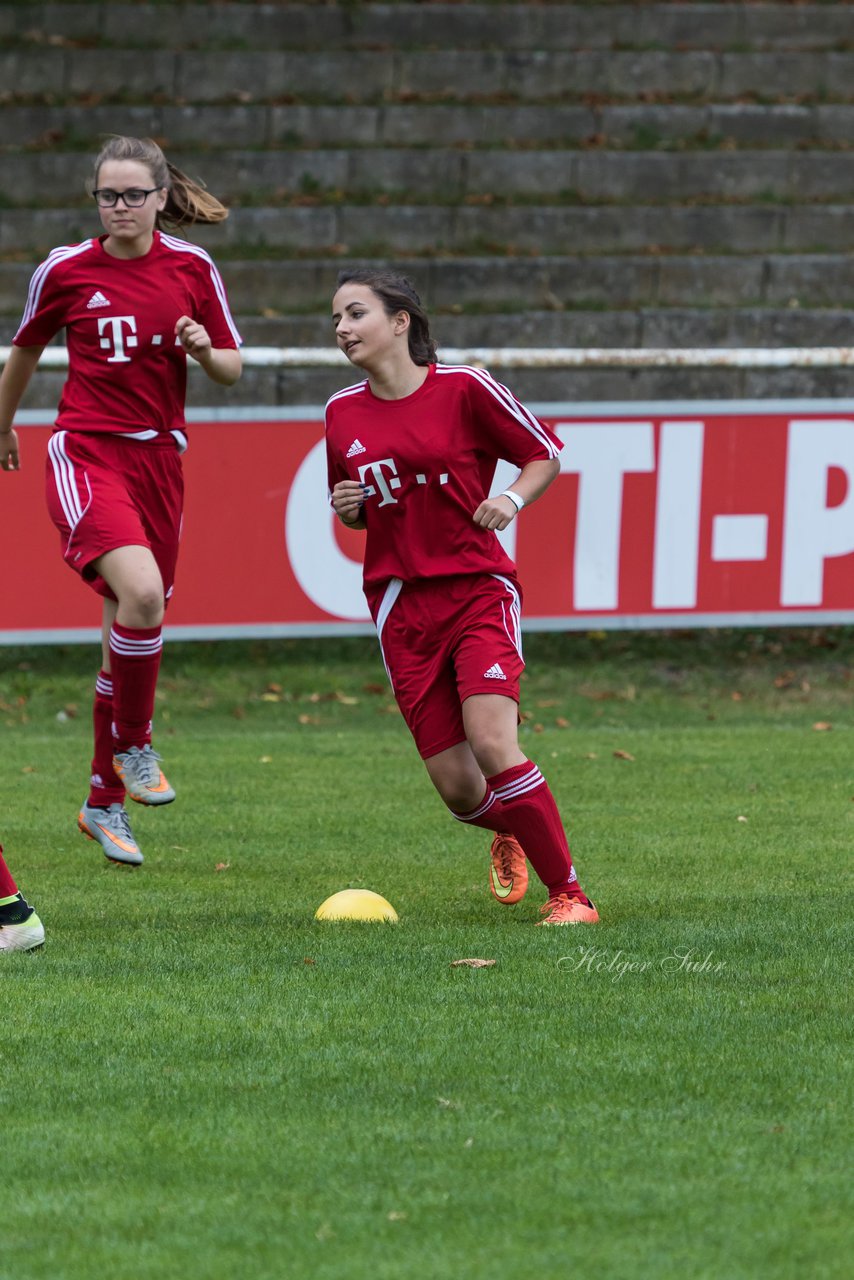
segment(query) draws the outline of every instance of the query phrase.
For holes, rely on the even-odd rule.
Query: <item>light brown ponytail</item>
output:
[[[167,160],[159,145],[150,138],[142,139],[114,134],[107,139],[95,161],[91,190],[97,186],[100,168],[107,161],[134,161],[142,164],[149,170],[153,184],[167,190],[167,200],[164,209],[157,214],[157,229],[175,229],[194,224],[215,224],[225,220],[230,212],[223,204],[208,192],[201,181],[190,178]]]

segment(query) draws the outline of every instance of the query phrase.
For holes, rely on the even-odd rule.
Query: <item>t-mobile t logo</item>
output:
[[[393,459],[387,458],[360,466],[358,472],[361,482],[366,485],[366,496],[371,498],[378,490],[383,500],[377,505],[380,507],[398,502],[392,495],[392,491],[401,488],[401,481],[397,474],[396,466]],[[383,472],[383,467],[387,467],[390,473],[387,480]],[[372,480],[367,479],[369,473]]]
[[[101,348],[105,350],[113,350],[113,354],[108,357],[108,362],[130,362],[130,357],[125,352],[125,347],[132,349],[138,346],[136,317],[132,316],[104,316],[98,318],[98,330]],[[122,327],[126,325],[128,329],[127,337]]]

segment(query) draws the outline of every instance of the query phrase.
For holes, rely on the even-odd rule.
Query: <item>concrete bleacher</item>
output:
[[[332,343],[328,301],[338,268],[353,261],[395,262],[413,279],[434,315],[436,336],[446,346],[739,346],[848,345],[854,317],[854,267],[849,232],[854,194],[854,14],[846,3],[437,4],[429,3],[30,3],[0,4],[0,343],[13,333],[34,262],[50,248],[98,232],[99,222],[83,185],[100,136],[111,131],[155,136],[177,165],[198,176],[233,209],[228,223],[191,234],[217,256],[241,331],[249,344],[318,346]],[[522,396],[534,400],[852,395],[854,369],[632,369],[516,370],[502,374]],[[344,369],[249,370],[226,402],[263,405],[318,403],[352,376]],[[27,404],[54,404],[62,375],[43,372],[34,383]],[[224,404],[226,394],[201,379],[192,384],[193,403]]]

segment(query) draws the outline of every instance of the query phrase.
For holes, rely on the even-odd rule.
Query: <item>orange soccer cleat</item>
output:
[[[496,834],[491,845],[491,864],[489,880],[491,892],[496,899],[504,905],[511,905],[521,900],[527,891],[528,883],[528,873],[525,853],[516,838],[510,834],[501,832]]]
[[[545,925],[564,925],[584,923],[598,923],[600,918],[598,912],[593,903],[586,899],[571,896],[567,894],[561,894],[548,900],[541,909],[541,913],[546,917],[537,923],[537,927]]]

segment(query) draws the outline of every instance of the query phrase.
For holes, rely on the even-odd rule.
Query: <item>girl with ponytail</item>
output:
[[[66,330],[69,371],[48,449],[47,500],[66,562],[102,599],[103,655],[94,698],[94,749],[89,794],[78,815],[79,831],[99,843],[109,860],[135,865],[144,860],[123,807],[126,796],[144,805],[165,805],[176,798],[151,745],[151,724],[162,645],[161,630],[167,600],[172,594],[183,505],[182,451],[187,447],[185,404],[188,356],[217,384],[232,385],[241,375],[240,343],[219,272],[207,252],[168,231],[223,220],[229,211],[203,187],[171,165],[153,140],[113,135],[100,149],[90,185],[104,233],[78,244],[55,248],[33,274],[24,314],[0,382],[0,467],[9,472],[19,468],[19,447],[12,420],[45,346],[62,327]]]

